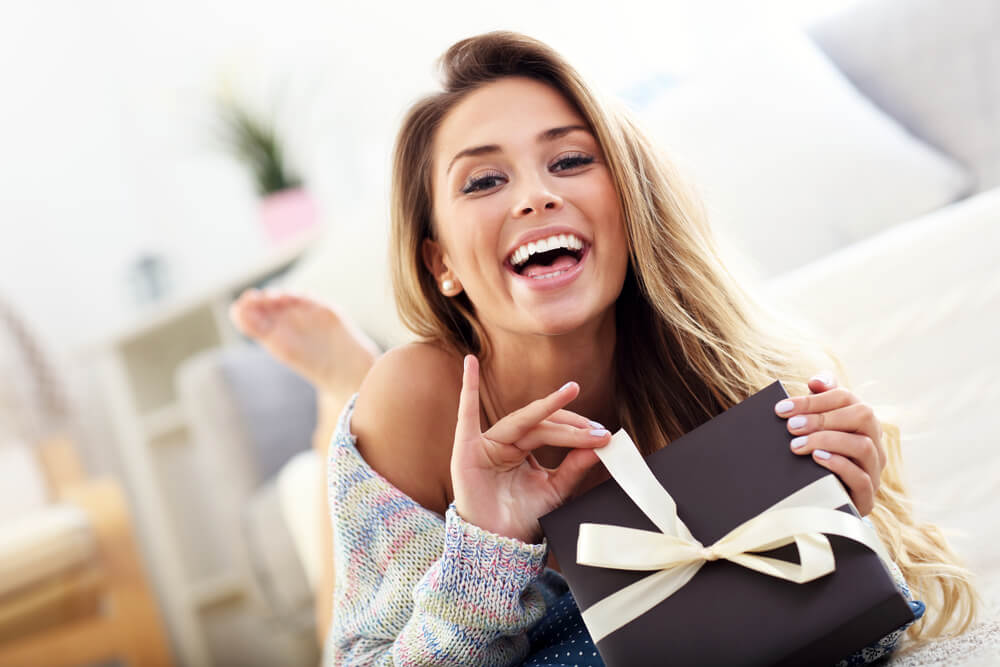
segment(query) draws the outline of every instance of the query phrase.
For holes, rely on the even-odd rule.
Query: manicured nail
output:
[[[593,428],[598,429],[605,429],[605,427],[601,424],[595,421],[587,419],[589,423]]]
[[[775,407],[777,412],[781,414],[791,411],[794,407],[794,402],[790,400],[786,399],[777,403]]]
[[[590,431],[591,435],[595,437],[603,437],[610,434],[608,430],[604,429],[594,429]]]
[[[788,426],[794,429],[801,428],[805,426],[807,421],[805,416],[800,415],[790,418],[788,421]]]
[[[831,454],[824,450],[815,450],[814,455],[818,458],[825,460],[831,459]]]
[[[810,380],[817,380],[827,387],[831,386],[833,379],[831,374],[827,372],[820,372],[813,376]]]
[[[573,381],[570,381],[565,384],[559,389],[560,392],[564,391],[571,387],[574,384]]]
[[[800,436],[791,440],[791,449],[799,449],[804,446],[807,442],[808,436]]]

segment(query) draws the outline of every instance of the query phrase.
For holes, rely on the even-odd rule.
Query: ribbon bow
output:
[[[824,533],[844,536],[865,545],[887,562],[889,557],[874,531],[856,516],[835,509],[852,501],[834,475],[829,474],[797,491],[734,529],[708,547],[695,539],[678,515],[675,501],[656,479],[627,434],[620,429],[606,447],[595,450],[614,479],[661,532],[656,532],[611,525],[586,523],[580,526],[577,549],[577,564],[617,569],[656,572],[608,596],[581,613],[595,643],[669,597],[689,582],[706,562],[723,559],[765,574],[797,583],[806,583],[834,571],[836,567],[832,548]],[[801,562],[797,564],[755,554],[793,543],[797,544]]]

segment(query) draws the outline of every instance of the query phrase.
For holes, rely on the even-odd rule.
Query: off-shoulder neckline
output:
[[[351,452],[365,469],[373,476],[393,491],[397,495],[428,515],[440,522],[443,528],[446,516],[425,507],[394,485],[368,463],[357,448],[357,436],[352,433],[350,425],[354,407],[359,394],[355,392],[346,403],[338,419],[337,425],[332,438],[329,455],[331,460],[334,453],[334,447],[343,447]]]

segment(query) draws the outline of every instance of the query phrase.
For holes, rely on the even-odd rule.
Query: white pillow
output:
[[[1000,4],[995,0],[924,0],[920,2],[893,0],[875,0],[855,3],[808,30],[822,49],[860,90],[919,137],[936,146],[971,168],[977,177],[977,192],[1000,186]]]
[[[758,277],[768,277],[796,267],[883,229],[955,200],[969,188],[969,176],[957,164],[911,136],[859,94],[802,33],[790,30],[764,32],[731,47],[679,84],[666,89],[638,113],[646,126],[690,175],[706,202],[712,223],[721,239],[747,254]]]

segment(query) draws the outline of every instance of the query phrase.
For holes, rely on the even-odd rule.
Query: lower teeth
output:
[[[553,278],[566,272],[566,270],[561,270],[559,271],[541,275],[532,276],[532,278],[536,280]]]

